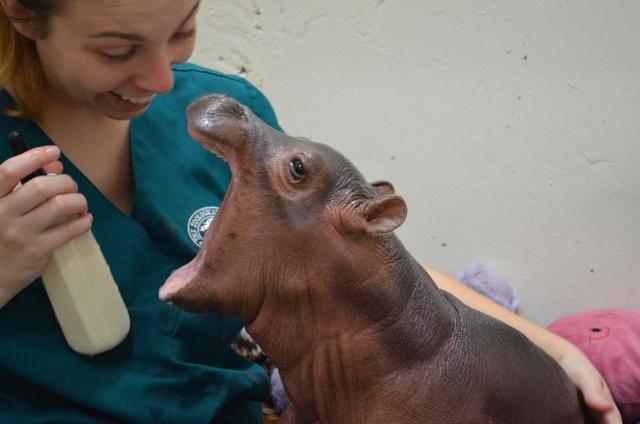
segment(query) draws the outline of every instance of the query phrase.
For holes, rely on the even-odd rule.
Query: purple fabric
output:
[[[611,391],[612,395],[622,414],[625,423],[633,423],[640,422],[640,310],[606,309],[599,309],[567,316],[560,319],[549,325],[548,329],[572,342],[582,350],[604,377]]]
[[[511,285],[496,271],[481,261],[476,260],[460,273],[458,280],[473,289],[513,312],[516,312],[519,304],[519,299]]]
[[[285,391],[278,369],[274,367],[271,377],[271,394],[274,402],[274,406],[277,413],[280,415],[289,403],[289,399]]]

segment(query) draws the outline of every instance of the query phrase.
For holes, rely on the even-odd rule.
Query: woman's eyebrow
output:
[[[136,41],[140,42],[144,40],[144,38],[138,35],[134,34],[115,31],[104,31],[91,35],[91,38],[96,38],[113,37],[122,38],[126,40],[132,41]]]
[[[91,35],[91,38],[101,38],[112,37],[121,38],[130,41],[142,42],[145,39],[141,36],[136,34],[128,33],[117,31],[104,31]],[[201,0],[198,0],[185,19],[181,22],[176,31],[177,31],[195,14],[198,9]]]
[[[195,4],[194,6],[186,17],[181,23],[176,30],[176,32],[180,30],[191,17],[195,14],[199,7],[200,1],[201,0],[198,0]]]

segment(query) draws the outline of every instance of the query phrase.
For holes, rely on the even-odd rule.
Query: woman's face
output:
[[[196,24],[196,12],[200,0],[64,0],[63,11],[50,18],[48,32],[45,38],[35,41],[47,82],[47,98],[72,109],[87,108],[114,119],[130,119],[143,113],[155,94],[169,92],[173,85],[172,64],[187,61],[193,52]]]

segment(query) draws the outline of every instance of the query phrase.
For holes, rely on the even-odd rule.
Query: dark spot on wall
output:
[[[528,58],[528,54],[526,54],[523,56],[523,60],[525,60],[525,62]]]
[[[237,234],[233,232],[229,232],[231,233],[228,233],[228,236],[230,240],[234,240],[237,236]]]
[[[443,247],[447,247],[447,243],[441,243],[442,248]]]

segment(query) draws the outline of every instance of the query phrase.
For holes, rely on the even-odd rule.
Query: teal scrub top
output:
[[[0,310],[0,423],[69,423],[121,422],[146,423],[261,423],[261,400],[268,396],[269,382],[262,368],[241,358],[229,346],[243,325],[238,319],[223,320],[215,314],[195,315],[158,300],[158,289],[171,272],[193,258],[198,250],[202,235],[221,202],[230,179],[230,171],[224,162],[206,151],[187,135],[185,110],[193,100],[207,93],[223,93],[240,101],[271,126],[279,128],[271,106],[259,91],[242,78],[226,75],[191,64],[174,66],[175,86],[171,93],[156,97],[147,112],[131,122],[131,155],[136,187],[133,209],[130,216],[122,213],[63,155],[61,161],[88,200],[89,210],[94,215],[93,232],[111,269],[130,314],[131,330],[124,342],[112,350],[92,357],[78,355],[67,346],[40,280],[31,284]],[[3,113],[0,117],[0,136],[6,140],[9,133],[16,130],[23,133],[32,148],[53,143],[33,122],[6,117]],[[11,155],[7,142],[0,141],[0,164]],[[6,92],[0,91],[1,108],[15,104]]]

